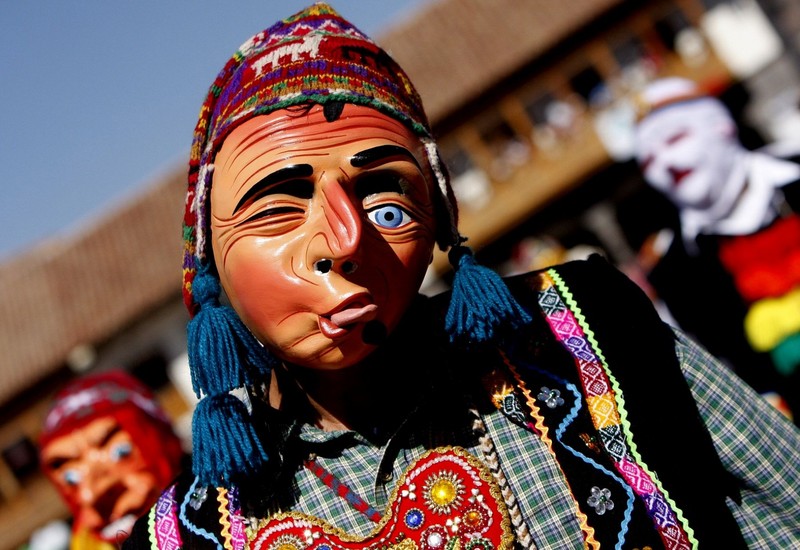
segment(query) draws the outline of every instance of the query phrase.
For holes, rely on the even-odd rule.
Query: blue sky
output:
[[[0,262],[50,237],[78,232],[84,224],[133,195],[159,175],[184,165],[202,99],[217,72],[245,39],[282,18],[306,6],[312,0],[241,0],[234,2],[203,0],[142,0],[119,2],[104,0],[3,1],[0,40],[0,161],[2,172],[0,211]],[[330,0],[333,7],[371,36],[431,0]]]

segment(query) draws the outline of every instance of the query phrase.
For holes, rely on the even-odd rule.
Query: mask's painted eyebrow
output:
[[[249,199],[262,192],[268,187],[276,183],[296,178],[305,178],[313,175],[313,167],[309,164],[298,164],[285,167],[269,174],[260,180],[249,189],[241,198],[238,202],[233,211],[234,215]]]
[[[353,167],[360,168],[367,166],[388,157],[397,156],[403,156],[412,160],[417,167],[421,170],[420,166],[416,159],[410,151],[403,147],[395,145],[380,145],[357,153],[350,158],[350,163]]]
[[[67,450],[57,450],[54,454],[54,456],[49,456],[43,459],[44,466],[51,470],[57,470],[67,463],[80,458],[80,451],[74,449],[71,447]]]
[[[122,431],[122,427],[117,424],[108,427],[106,431],[100,434],[99,435],[94,443],[97,447],[101,448],[107,444],[111,440],[113,436]]]

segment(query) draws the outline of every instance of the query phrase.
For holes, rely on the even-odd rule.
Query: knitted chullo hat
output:
[[[213,263],[209,234],[209,200],[215,156],[227,135],[238,125],[253,117],[300,104],[342,102],[371,107],[406,124],[421,140],[439,190],[437,201],[437,242],[442,251],[451,248],[451,261],[458,265],[447,326],[453,338],[480,341],[491,338],[495,327],[502,323],[513,325],[530,320],[496,275],[477,265],[458,232],[456,202],[418,94],[403,70],[385,51],[325,3],[318,3],[264,30],[245,42],[219,73],[202,106],[191,149],[188,190],[184,223],[184,300],[192,318],[189,324],[189,357],[194,389],[200,399],[193,420],[194,470],[204,484],[225,484],[258,471],[268,458],[259,439],[250,424],[246,405],[229,391],[265,378],[274,361],[253,337],[230,307],[219,305],[220,285]],[[482,298],[469,304],[460,298],[477,296]]]
[[[722,101],[717,98],[693,80],[680,77],[665,77],[649,83],[635,97],[637,112],[637,122],[641,122],[649,116],[666,108],[690,102],[703,105],[703,109],[700,115],[712,121],[718,119],[733,123],[732,117]]]

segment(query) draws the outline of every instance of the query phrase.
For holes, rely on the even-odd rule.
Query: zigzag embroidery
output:
[[[246,545],[246,539],[244,535],[244,529],[239,511],[235,503],[235,498],[228,499],[229,492],[223,488],[217,488],[218,494],[217,499],[219,503],[218,510],[220,514],[221,534],[224,540],[224,546],[226,550],[243,550]]]
[[[633,490],[641,497],[665,544],[669,549],[682,550],[698,546],[690,528],[675,504],[668,499],[666,492],[638,455],[632,438],[622,395],[617,382],[611,375],[596,340],[565,283],[554,269],[549,269],[542,277],[542,289],[540,293],[540,304],[550,326],[557,338],[573,356],[586,393],[590,416],[601,437],[604,446],[614,459],[616,468]]]
[[[579,459],[608,476],[617,482],[621,489],[626,493],[627,501],[618,536],[618,548],[622,545],[630,523],[633,509],[635,496],[634,492],[621,477],[603,466],[590,457],[564,442],[563,435],[569,426],[575,421],[582,406],[580,393],[575,385],[535,366],[520,362],[524,368],[535,371],[568,389],[575,399],[570,410],[555,430],[556,439],[562,447]]]

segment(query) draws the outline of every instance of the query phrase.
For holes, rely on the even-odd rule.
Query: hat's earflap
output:
[[[253,425],[248,405],[231,392],[253,382],[249,373],[252,368],[262,377],[268,374],[274,360],[252,335],[232,308],[219,303],[221,287],[218,279],[208,266],[201,266],[192,283],[192,292],[199,309],[188,325],[189,362],[193,388],[200,400],[195,409],[192,426],[193,448],[193,471],[203,485],[228,486],[237,479],[258,473],[268,461],[268,457]]]
[[[470,248],[462,245],[467,239],[458,232],[455,200],[445,167],[441,160],[436,144],[430,139],[423,139],[428,159],[447,208],[449,219],[448,243],[442,243],[440,238],[440,245],[449,244],[448,258],[454,270],[451,299],[445,321],[445,327],[452,342],[482,343],[493,339],[496,335],[496,331],[504,325],[511,328],[516,328],[532,322],[531,316],[515,299],[499,275],[494,271],[477,263]]]

